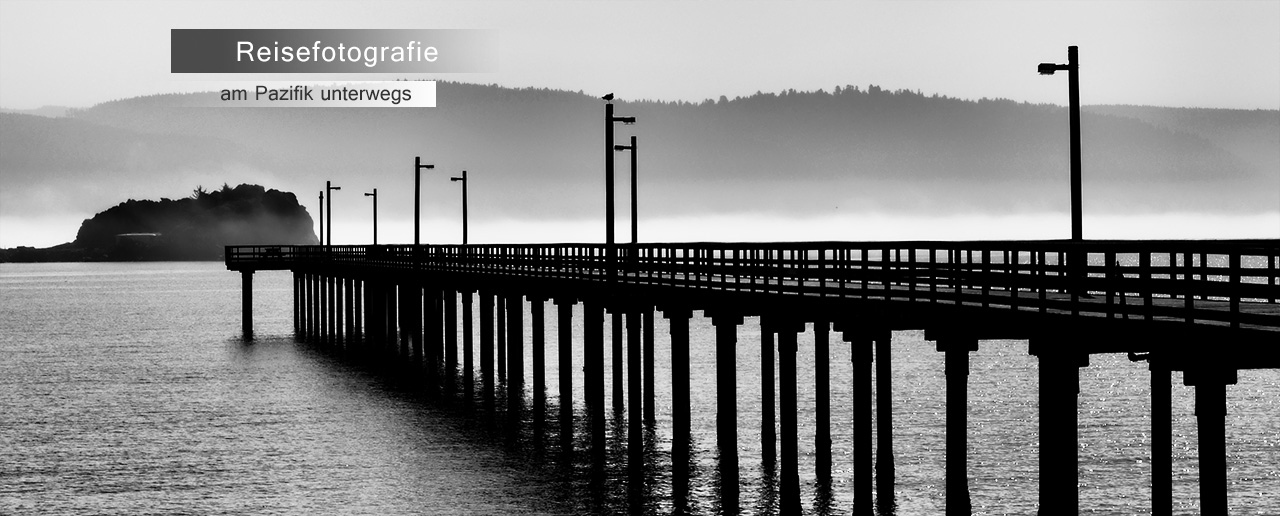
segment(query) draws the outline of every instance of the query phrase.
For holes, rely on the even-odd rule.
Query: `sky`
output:
[[[1256,1],[858,1],[818,2],[704,1],[700,2],[628,1],[258,1],[0,0],[0,108],[29,109],[47,105],[77,107],[141,95],[207,90],[211,80],[389,80],[385,74],[363,76],[170,74],[170,29],[181,28],[491,29],[499,35],[499,64],[496,72],[402,76],[527,87],[554,88],[598,94],[615,92],[619,98],[695,101],[786,90],[829,90],[839,85],[908,89],[966,99],[1003,98],[1036,103],[1067,104],[1066,78],[1037,76],[1037,63],[1066,61],[1066,46],[1080,46],[1081,103],[1280,110],[1280,0]],[[72,240],[80,221],[107,206],[19,221],[0,208],[0,246],[29,245],[46,246]],[[1181,237],[1273,236],[1280,227],[1280,206],[1276,214],[1246,221],[1216,221],[1179,213]],[[538,233],[513,223],[482,229],[492,242],[511,238],[570,241],[599,241],[598,223],[574,221]],[[812,234],[743,232],[767,239],[814,237],[877,238],[882,232],[835,232],[866,221],[807,221]],[[1150,235],[1148,228],[1171,222],[1115,221],[1091,225],[1086,238],[1125,238]],[[888,224],[900,238],[944,238],[951,233],[933,221],[898,220]],[[976,225],[994,229],[965,235],[970,238],[1025,238],[1036,224],[1014,220]],[[667,220],[667,240],[708,238],[681,230],[695,225]],[[363,241],[364,227],[340,228],[336,243]],[[950,228],[973,227],[972,221],[950,220]],[[1061,239],[1065,234],[1031,231],[1030,235]],[[721,227],[758,228],[751,220]],[[191,188],[184,184],[171,195],[184,196]],[[1046,221],[1063,214],[1044,214]]]
[[[1000,97],[1039,103],[1065,104],[1065,81],[1040,77],[1033,72],[1039,62],[1064,62],[1067,45],[1079,45],[1083,104],[1148,104],[1165,106],[1280,109],[1280,1],[1090,1],[728,2],[515,2],[273,1],[245,2],[0,0],[0,107],[26,109],[47,105],[82,107],[123,97],[200,89],[211,75],[169,74],[169,30],[175,28],[465,28],[497,30],[501,43],[499,71],[482,74],[438,74],[433,78],[618,94],[619,98],[697,101],[789,89],[812,90],[850,84],[912,89],[969,99]],[[290,80],[301,76],[239,77]]]

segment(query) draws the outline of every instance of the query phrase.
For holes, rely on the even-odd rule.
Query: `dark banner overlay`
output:
[[[463,29],[171,29],[171,73],[472,73],[497,71],[498,44],[496,31]]]

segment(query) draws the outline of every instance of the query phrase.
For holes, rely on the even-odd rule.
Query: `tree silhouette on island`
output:
[[[45,249],[22,247],[0,251],[1,261],[123,261],[146,260],[221,260],[225,245],[286,244],[317,244],[318,239],[313,230],[313,219],[294,194],[256,185],[242,184],[233,188],[225,184],[220,189],[211,191],[198,186],[190,197],[176,200],[164,198],[159,201],[129,199],[82,222],[75,241]]]

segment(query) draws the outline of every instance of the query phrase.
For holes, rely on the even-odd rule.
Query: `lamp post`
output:
[[[631,196],[631,243],[634,244],[638,243],[638,217],[637,212],[638,208],[637,179],[637,137],[633,135],[630,140],[630,145],[614,145],[615,151],[631,151],[631,184],[630,188]]]
[[[327,203],[328,219],[327,223],[328,229],[327,238],[328,242],[327,246],[332,246],[332,209],[331,205],[332,197],[331,191],[340,190],[340,187],[332,186],[330,181],[326,181],[326,190],[329,194]]]
[[[325,193],[323,190],[319,192],[319,214],[318,218],[319,228],[319,243],[323,248],[324,244],[325,232],[324,234],[325,226],[324,217],[325,211],[324,207]]]
[[[420,243],[420,204],[421,182],[421,171],[424,169],[434,169],[434,164],[423,164],[420,157],[415,157],[415,193],[414,195],[415,203],[414,207],[415,211],[414,229],[415,237],[414,243],[416,248]]]
[[[364,196],[373,198],[373,245],[377,245],[377,190],[375,187],[371,193],[364,193]]]
[[[629,125],[636,123],[636,117],[614,116],[613,93],[609,93],[601,98],[606,101],[605,112],[605,147],[606,214],[606,253],[608,265],[608,276],[611,281],[616,275],[616,256],[614,222],[614,152],[613,123],[620,122]]]
[[[462,185],[462,243],[464,246],[468,244],[468,195],[467,184],[468,180],[467,171],[463,169],[461,177],[451,177],[449,181],[454,182],[461,181]]]
[[[1068,64],[1041,63],[1038,67],[1038,73],[1042,75],[1052,75],[1057,71],[1067,71],[1069,84],[1069,99],[1071,170],[1070,184],[1071,192],[1072,227],[1072,241],[1082,241],[1081,161],[1078,59],[1077,46],[1068,46]]]

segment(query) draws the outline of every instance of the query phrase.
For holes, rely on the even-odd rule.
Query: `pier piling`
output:
[[[669,320],[671,363],[671,495],[676,513],[689,512],[692,471],[690,325],[693,309],[704,310],[715,330],[714,369],[715,393],[718,511],[740,512],[737,386],[737,330],[745,314],[760,315],[761,456],[765,475],[758,507],[771,510],[777,485],[779,513],[799,514],[797,343],[806,323],[814,322],[814,509],[824,513],[834,508],[829,333],[836,330],[851,344],[854,514],[895,510],[891,331],[921,329],[945,356],[946,514],[971,514],[967,472],[967,383],[970,356],[981,338],[1027,340],[1039,363],[1039,504],[1042,514],[1078,512],[1080,367],[1087,367],[1090,353],[1130,352],[1130,359],[1149,361],[1152,399],[1152,515],[1169,514],[1172,506],[1172,371],[1182,371],[1184,384],[1194,387],[1202,513],[1226,514],[1228,499],[1226,459],[1226,393],[1241,368],[1280,368],[1273,346],[1280,319],[1276,306],[1280,249],[1274,240],[1208,241],[804,242],[780,244],[702,243],[635,244],[627,249],[626,273],[618,277],[613,246],[593,244],[462,246],[352,246],[334,250],[312,246],[231,246],[226,251],[228,269],[241,273],[243,339],[253,340],[253,273],[262,270],[292,270],[294,336],[326,354],[371,362],[422,383],[428,395],[458,392],[457,294],[462,291],[463,377],[467,407],[482,398],[485,413],[521,439],[526,344],[532,346],[533,434],[539,452],[546,437],[545,296],[554,296],[559,322],[560,448],[570,469],[574,443],[573,304],[583,302],[582,372],[595,509],[606,508],[607,445],[606,354],[612,345],[613,409],[627,424],[627,484],[632,488],[632,509],[649,511],[643,496],[657,477],[645,477],[646,429],[655,430],[654,306]],[[524,296],[530,301],[531,341],[524,343]],[[474,317],[480,318],[480,353],[471,348]],[[870,325],[847,327],[849,312]],[[480,315],[473,314],[474,296],[479,295]],[[872,430],[878,438],[873,462]]]
[[[559,381],[560,433],[560,448],[567,464],[572,455],[573,427],[573,398],[572,327],[573,307],[577,300],[566,298],[556,298],[554,302],[557,308],[558,363],[557,368]]]
[[[743,323],[742,315],[728,313],[709,314],[716,331],[716,354],[717,414],[717,441],[721,487],[722,506],[725,513],[736,513],[739,506],[739,470],[737,450],[736,361],[737,327]]]
[[[946,478],[945,483],[946,515],[951,516],[972,514],[967,474],[967,380],[969,372],[969,352],[978,350],[978,344],[976,340],[962,338],[937,340],[937,350],[944,353],[946,393]]]
[[[1228,512],[1225,424],[1226,406],[1226,386],[1237,384],[1237,370],[1213,364],[1187,369],[1184,375],[1184,384],[1195,388],[1195,412],[1197,429],[1200,484],[1200,514],[1208,516],[1226,516]]]
[[[1172,371],[1153,357],[1148,357],[1148,363],[1150,372],[1152,417],[1151,440],[1152,498],[1152,516],[1171,516],[1173,503],[1172,486],[1172,457],[1173,453],[1172,432]]]
[[[892,372],[891,331],[886,330],[875,333],[875,346],[876,410],[876,438],[877,444],[875,469],[876,477],[876,491],[877,505],[881,507],[892,507],[894,496],[894,487],[896,475],[893,441]]]
[[[672,489],[674,505],[678,513],[688,508],[690,443],[691,434],[689,346],[689,324],[692,314],[690,310],[683,308],[668,307],[663,309],[664,318],[668,318],[671,348],[672,394]]]
[[[761,335],[761,402],[762,406],[761,431],[761,447],[762,461],[767,465],[773,465],[776,461],[777,438],[776,429],[776,401],[775,396],[774,333],[768,323],[767,318],[761,317],[760,321]]]
[[[788,321],[776,324],[778,352],[780,430],[780,472],[779,476],[780,494],[779,508],[781,514],[800,514],[799,476],[798,471],[798,425],[797,374],[796,363],[798,347],[797,334],[803,330],[803,324]]]
[[[1039,358],[1039,433],[1040,437],[1039,450],[1039,514],[1044,515],[1079,512],[1078,476],[1079,460],[1078,407],[1080,368],[1088,366],[1088,354],[1070,351],[1069,343],[1055,339],[1031,341],[1030,351]]]
[[[241,270],[242,280],[242,322],[243,340],[248,341],[253,340],[252,306],[253,294],[253,270]]]

